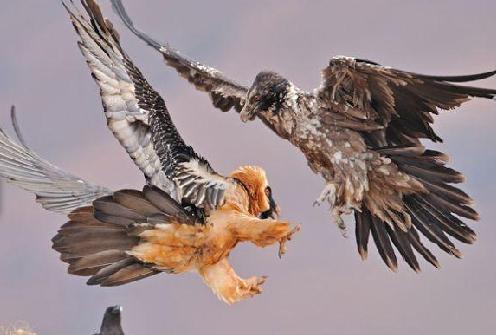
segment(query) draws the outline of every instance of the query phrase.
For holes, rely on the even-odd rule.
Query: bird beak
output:
[[[270,218],[271,219],[276,220],[279,218],[281,211],[280,207],[277,205],[273,206],[271,206],[267,211],[263,212],[260,216],[261,219],[266,219]]]
[[[250,105],[249,107],[247,102],[240,113],[240,117],[242,121],[242,122],[247,123],[245,122],[251,121],[255,119],[255,114],[256,108],[251,106]]]

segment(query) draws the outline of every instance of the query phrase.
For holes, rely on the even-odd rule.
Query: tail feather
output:
[[[143,193],[135,190],[123,190],[114,193],[113,197],[116,202],[125,207],[145,217],[151,217],[162,214],[162,211],[151,203],[145,198]]]
[[[441,209],[433,205],[426,200],[420,197],[416,197],[417,201],[423,204],[424,208],[433,216],[433,220],[437,220],[441,224],[441,228],[448,234],[465,243],[471,243],[475,242],[476,238],[475,232],[459,219],[451,214],[450,212],[445,209]]]
[[[422,147],[395,147],[379,149],[380,153],[390,158],[398,167],[401,171],[417,179],[423,186],[426,191],[409,194],[403,194],[403,200],[406,213],[410,216],[412,224],[408,231],[403,231],[398,227],[388,224],[373,216],[366,208],[355,214],[356,220],[356,235],[359,252],[363,259],[367,252],[368,234],[368,223],[380,255],[388,267],[395,270],[396,266],[396,259],[391,243],[413,270],[418,272],[420,268],[414,252],[422,255],[424,259],[436,267],[440,267],[436,257],[422,244],[418,231],[442,250],[460,259],[461,254],[449,237],[452,237],[463,243],[473,243],[476,239],[476,233],[458,217],[463,217],[474,220],[480,219],[478,213],[471,207],[472,199],[464,192],[451,184],[463,181],[463,174],[445,166],[448,158],[445,154],[432,150],[426,150]]]
[[[417,229],[433,243],[437,244],[442,250],[457,257],[462,257],[460,252],[444,233],[443,231],[426,211],[422,209],[421,204],[412,200],[406,199],[406,205],[409,210],[412,220],[412,222]]]
[[[416,251],[421,255],[422,255],[425,260],[433,265],[434,267],[439,268],[440,266],[438,262],[436,257],[425,247],[421,241],[417,231],[413,228],[411,228],[408,233],[408,237],[409,241]]]
[[[101,269],[88,280],[87,283],[89,285],[98,285],[104,283],[108,278],[122,269],[132,265],[137,262],[131,257],[127,257]]]
[[[118,286],[145,278],[160,272],[156,270],[151,268],[143,267],[143,264],[133,263],[121,268],[116,272],[112,274],[107,277],[102,277],[102,280],[94,283],[93,285],[99,285],[103,287],[111,287]]]
[[[368,243],[370,234],[371,226],[371,217],[368,211],[361,212],[355,211],[356,227],[356,231],[355,229],[358,251],[362,259],[364,260],[367,258],[368,250]]]
[[[420,272],[420,268],[419,264],[417,260],[407,233],[399,229],[393,229],[390,225],[386,225],[386,229],[393,243],[396,248],[400,253],[407,264],[416,272]]]
[[[105,250],[94,254],[79,258],[75,260],[70,264],[68,272],[71,274],[83,276],[93,275],[101,269],[111,265],[112,264],[120,261],[125,259],[129,257],[125,251],[116,249],[111,249],[109,250]]]
[[[84,276],[91,276],[88,281],[88,285],[116,286],[141,279],[158,273],[165,270],[159,270],[127,253],[140,244],[141,240],[139,233],[147,229],[153,229],[156,223],[164,224],[171,223],[195,224],[195,218],[191,216],[173,199],[166,193],[154,187],[146,186],[142,192],[131,190],[125,190],[114,192],[112,196],[108,196],[95,200],[93,206],[79,208],[69,214],[70,221],[62,226],[58,233],[52,240],[54,249],[61,253],[61,259],[69,264],[69,274]]]
[[[386,224],[375,216],[373,216],[371,222],[371,232],[378,250],[383,260],[390,269],[395,272],[397,271],[397,259],[392,246],[389,235],[386,229]]]

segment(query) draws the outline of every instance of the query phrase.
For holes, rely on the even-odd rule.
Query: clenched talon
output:
[[[268,277],[267,276],[263,276],[261,277],[252,277],[245,281],[245,283],[247,286],[246,291],[247,296],[251,296],[262,293],[262,287],[260,287],[264,284]]]

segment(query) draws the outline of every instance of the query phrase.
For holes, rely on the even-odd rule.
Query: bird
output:
[[[473,98],[495,99],[496,90],[469,86],[464,83],[493,76],[496,71],[460,76],[433,76],[404,71],[384,66],[370,60],[341,56],[333,57],[321,73],[322,80],[320,86],[312,91],[304,91],[277,72],[263,71],[257,74],[251,86],[239,84],[216,69],[185,57],[167,43],[161,43],[136,27],[127,12],[121,0],[111,0],[114,10],[130,31],[162,55],[167,65],[174,69],[198,90],[210,94],[213,106],[224,112],[236,110],[244,123],[258,118],[279,137],[289,142],[303,153],[311,170],[324,179],[326,185],[314,205],[328,203],[331,216],[345,235],[344,215],[354,215],[357,249],[362,259],[367,259],[370,234],[385,265],[396,272],[398,266],[397,251],[415,272],[421,271],[416,255],[420,255],[437,268],[438,260],[422,242],[419,232],[448,254],[461,258],[461,253],[450,239],[452,237],[464,243],[474,243],[477,234],[459,218],[478,220],[480,215],[473,209],[473,200],[464,192],[454,185],[463,181],[463,175],[446,165],[448,158],[446,154],[425,147],[421,140],[442,141],[431,126],[438,112],[452,110]]]
[[[100,329],[100,332],[94,335],[125,335],[121,325],[121,321],[122,307],[120,306],[113,306],[107,308],[104,315]]]
[[[120,46],[118,35],[110,21],[104,19],[99,6],[94,0],[82,0],[87,15],[82,14],[74,3],[62,2],[79,37],[79,46],[101,91],[104,110],[111,116],[110,125],[121,136],[127,127],[134,129],[155,129],[143,137],[121,137],[128,150],[147,177],[147,184],[140,190],[127,189],[115,191],[91,183],[64,171],[35,154],[25,143],[17,125],[14,109],[12,120],[19,140],[12,139],[4,131],[0,132],[0,177],[35,194],[44,208],[69,216],[69,221],[61,227],[52,241],[54,250],[60,253],[61,260],[69,264],[68,270],[70,274],[90,277],[86,284],[107,287],[119,286],[160,273],[179,274],[187,272],[196,272],[219,299],[231,305],[261,293],[266,277],[239,278],[227,259],[238,243],[250,242],[261,248],[279,243],[279,257],[286,252],[286,243],[300,229],[299,225],[278,219],[280,210],[273,198],[265,171],[258,166],[241,166],[225,177],[215,172],[206,159],[197,155],[191,147],[187,146],[174,125],[163,100],[151,87]],[[143,155],[150,157],[152,147],[160,161],[159,172],[147,174],[150,170],[148,165],[141,165]],[[131,109],[132,116],[129,122],[126,109],[119,115],[118,107]],[[158,181],[168,178],[167,188]],[[119,104],[120,98],[131,99],[127,103]],[[136,124],[139,119],[143,126]]]

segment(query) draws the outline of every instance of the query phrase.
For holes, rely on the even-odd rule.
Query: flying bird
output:
[[[250,242],[262,248],[279,242],[279,256],[285,252],[285,244],[300,227],[278,219],[278,210],[264,170],[254,166],[241,166],[226,177],[216,173],[205,159],[197,155],[192,148],[186,145],[172,122],[163,99],[149,85],[121,48],[118,35],[109,21],[104,19],[96,2],[92,0],[85,0],[81,2],[88,13],[85,17],[74,5],[63,3],[80,38],[79,46],[101,91],[104,108],[109,118],[109,123],[147,177],[148,184],[141,190],[122,190],[114,192],[67,173],[39,157],[24,144],[14,118],[14,122],[19,142],[0,132],[0,176],[8,181],[36,194],[38,200],[46,209],[69,215],[69,220],[52,240],[54,249],[61,254],[61,260],[69,264],[69,274],[89,276],[88,285],[118,286],[163,272],[175,274],[195,271],[220,299],[231,304],[261,293],[265,277],[240,278],[229,264],[228,257],[230,252],[240,242]],[[150,169],[150,165],[141,164],[155,154],[159,161],[159,171]],[[167,187],[162,183],[163,177],[168,179]]]
[[[420,140],[442,141],[431,126],[439,110],[452,110],[472,98],[495,99],[496,90],[467,86],[463,83],[492,77],[496,71],[462,76],[432,76],[398,70],[367,60],[341,56],[332,58],[322,72],[322,85],[311,92],[304,91],[278,73],[266,70],[257,74],[251,86],[242,85],[230,79],[218,70],[187,58],[167,44],[160,43],[135,27],[120,0],[112,0],[114,10],[133,33],[162,54],[166,63],[198,89],[210,95],[213,105],[224,112],[234,109],[240,113],[241,121],[246,122],[258,118],[281,138],[287,140],[304,154],[312,171],[324,178],[326,185],[316,203],[327,202],[330,206],[331,215],[341,229],[346,229],[341,215],[354,214],[358,252],[364,260],[367,256],[370,234],[383,260],[395,272],[397,267],[396,249],[413,270],[419,271],[420,267],[416,258],[416,253],[421,255],[434,266],[440,266],[435,257],[421,242],[418,231],[449,254],[460,257],[461,253],[450,240],[449,235],[464,243],[474,243],[476,235],[459,217],[478,221],[479,216],[472,206],[472,199],[464,192],[453,185],[463,181],[462,174],[446,166],[448,157],[443,153],[425,148]]]

